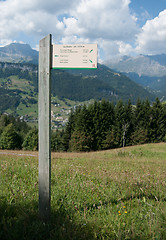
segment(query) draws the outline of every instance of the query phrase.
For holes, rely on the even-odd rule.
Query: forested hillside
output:
[[[113,72],[112,70],[105,66],[99,64],[97,70],[82,70],[74,71],[53,70],[51,71],[52,79],[51,81],[52,85],[52,95],[56,96],[60,99],[69,99],[75,101],[86,101],[92,99],[97,100],[106,99],[110,101],[117,102],[121,99],[124,101],[128,101],[129,98],[132,103],[136,103],[138,98],[143,99],[149,98],[152,102],[155,98],[153,94],[151,94],[142,87],[135,83],[127,77],[121,74]],[[15,113],[17,108],[17,114],[22,114],[26,112],[37,112],[37,104],[38,82],[38,78],[37,65],[30,64],[12,63],[0,63],[0,97],[1,101],[0,108],[0,112],[4,112],[10,110]]]
[[[151,92],[152,92],[163,100],[166,100],[166,75],[161,77],[155,77],[143,76],[145,75],[139,76],[138,74],[134,73],[122,73],[140,85],[143,86]]]
[[[0,112],[6,111],[4,110],[11,108],[9,109],[14,110],[16,109],[20,102],[20,98],[19,93],[18,95],[19,90],[15,91],[16,90],[11,90],[5,89],[1,87],[0,88]]]
[[[84,80],[88,80],[83,83],[88,84],[89,80],[90,79],[88,78],[93,79],[94,84],[98,82],[101,82],[107,85],[107,88],[110,89],[111,87],[111,91],[106,91],[103,87],[102,91],[106,94],[104,98],[115,102],[118,102],[120,99],[127,102],[130,99],[132,103],[136,103],[136,102],[138,98],[146,100],[144,99],[148,98],[151,102],[155,100],[155,96],[147,91],[142,86],[137,84],[129,78],[122,74],[114,71],[104,65],[98,64],[98,68],[96,70],[80,69],[71,69],[67,71],[75,76],[82,76]]]

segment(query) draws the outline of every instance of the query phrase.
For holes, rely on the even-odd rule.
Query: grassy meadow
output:
[[[0,181],[1,185],[0,196],[0,240],[23,240],[44,239],[70,240],[114,239],[124,239],[141,240],[152,239],[156,240],[161,239],[166,239],[166,144],[161,143],[159,144],[151,144],[98,152],[82,153],[52,153],[52,159],[51,210],[51,217],[49,222],[45,223],[38,218],[38,152],[9,151],[0,151]]]

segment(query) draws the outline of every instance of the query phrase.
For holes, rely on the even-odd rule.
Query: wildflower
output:
[[[126,208],[124,205],[123,208]]]
[[[127,213],[127,211],[124,212]]]

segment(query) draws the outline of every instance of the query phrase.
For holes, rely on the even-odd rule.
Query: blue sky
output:
[[[166,1],[164,0],[153,0],[149,1],[145,0],[132,0],[130,4],[130,7],[134,9],[134,11],[140,15],[143,11],[147,11],[152,18],[156,17],[157,15],[158,17],[159,12],[164,11],[162,10],[166,9]]]
[[[97,43],[99,47],[99,61],[110,59],[118,58],[124,55],[151,54],[157,54],[166,53],[166,0],[152,0],[148,1],[144,0],[62,0],[8,0],[4,1],[0,0],[0,47],[14,42],[27,43],[31,45],[34,49],[38,49],[39,40],[50,33],[53,35],[53,43],[63,44],[80,43]]]

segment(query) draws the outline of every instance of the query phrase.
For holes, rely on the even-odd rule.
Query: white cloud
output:
[[[11,39],[0,39],[0,47],[3,47],[12,43],[14,41]]]
[[[18,12],[22,12],[23,13],[29,11],[45,11],[49,13],[64,13],[66,10],[67,12],[74,6],[72,5],[78,4],[76,3],[80,1],[78,0],[69,0],[71,1],[65,0],[60,0],[62,1],[56,0],[46,0],[48,1],[42,0],[6,0],[6,2],[0,3],[4,6],[7,7],[8,11],[9,14],[9,12],[13,14],[14,14]]]
[[[100,45],[102,49],[104,52],[104,59],[119,59],[121,56],[126,55],[134,55],[134,48],[128,43],[126,43],[122,41],[115,41],[105,40],[101,40],[100,43]]]
[[[86,1],[81,1],[77,8],[72,11],[73,16],[77,19],[77,23],[78,27],[82,29],[82,35],[86,37],[93,38],[100,38],[114,40],[127,40],[132,38],[137,31],[136,20],[130,13],[128,5],[130,1],[126,0],[103,0],[101,4],[101,0],[84,0]]]
[[[16,36],[20,31],[22,31],[27,34],[34,34],[39,35],[37,34],[43,35],[52,32],[56,32],[57,35],[62,34],[63,27],[63,23],[58,20],[58,14],[63,14],[69,10],[77,0],[69,0],[71,1],[65,0],[61,1],[57,0],[27,0],[21,1],[23,0],[8,0],[5,2],[0,2],[0,8],[1,12],[0,17],[0,36],[5,39],[12,38]]]
[[[118,52],[119,54],[119,45],[117,41],[102,40],[101,38],[101,41],[99,43],[104,53],[105,58],[108,59],[113,58],[111,57],[117,55]]]
[[[121,40],[119,43],[119,51],[120,55],[124,55],[133,54],[134,50],[132,46],[130,44],[122,42]]]
[[[142,30],[141,32],[137,37],[137,44],[136,51],[139,53],[149,54],[166,53],[166,10],[163,11],[155,18],[151,20],[148,20],[144,26],[143,25]]]
[[[22,32],[26,35],[33,37],[38,35],[38,40],[49,33],[52,33],[56,38],[55,42],[66,42],[67,39],[71,42],[97,42],[105,41],[105,44],[111,41],[113,45],[117,45],[116,41],[124,41],[133,40],[135,35],[138,31],[136,24],[136,18],[130,13],[129,6],[130,0],[101,0],[76,0],[46,0],[8,0],[4,2],[0,2],[1,15],[0,16],[0,29],[1,43],[13,39],[13,40]]]
[[[72,16],[72,18],[65,19],[65,34],[72,39],[78,40],[77,36],[79,35],[82,38],[88,39],[92,42],[96,41],[102,49],[102,57],[109,58],[113,55],[121,54],[123,50],[121,41],[129,42],[134,40],[136,34],[139,30],[137,25],[135,16],[130,13],[129,5],[130,1],[128,0],[103,0],[101,4],[101,0],[85,0],[80,2],[76,7],[76,8],[71,10],[70,13]],[[129,44],[125,45],[125,43],[122,45],[126,46],[126,53],[129,48]],[[73,34],[74,38],[71,37],[71,33]]]
[[[77,34],[77,35],[81,36],[84,31],[84,29],[80,29],[82,28],[78,26],[78,23],[76,18],[72,17],[68,18],[64,18],[63,21],[65,28],[64,32],[64,36],[70,36],[74,35],[73,36]]]
[[[30,39],[35,39],[34,47],[41,38],[50,33],[54,36],[56,43],[92,43],[97,42],[102,50],[100,51],[105,58],[110,56],[128,54],[134,51],[133,44],[137,37],[137,48],[134,50],[138,52],[144,51],[145,52],[164,49],[166,53],[165,39],[166,41],[166,11],[161,12],[159,16],[151,21],[147,21],[141,32],[137,24],[137,20],[133,12],[132,14],[129,7],[131,0],[69,0],[7,0],[5,1],[0,1],[0,45],[8,44],[21,36],[22,33]],[[24,41],[26,39],[19,39]]]
[[[81,38],[75,35],[71,35],[73,36],[68,36],[64,37],[60,40],[60,44],[69,44],[67,43],[76,44],[80,44],[84,43],[85,44],[89,43],[93,43],[91,40],[90,42],[88,38]]]

